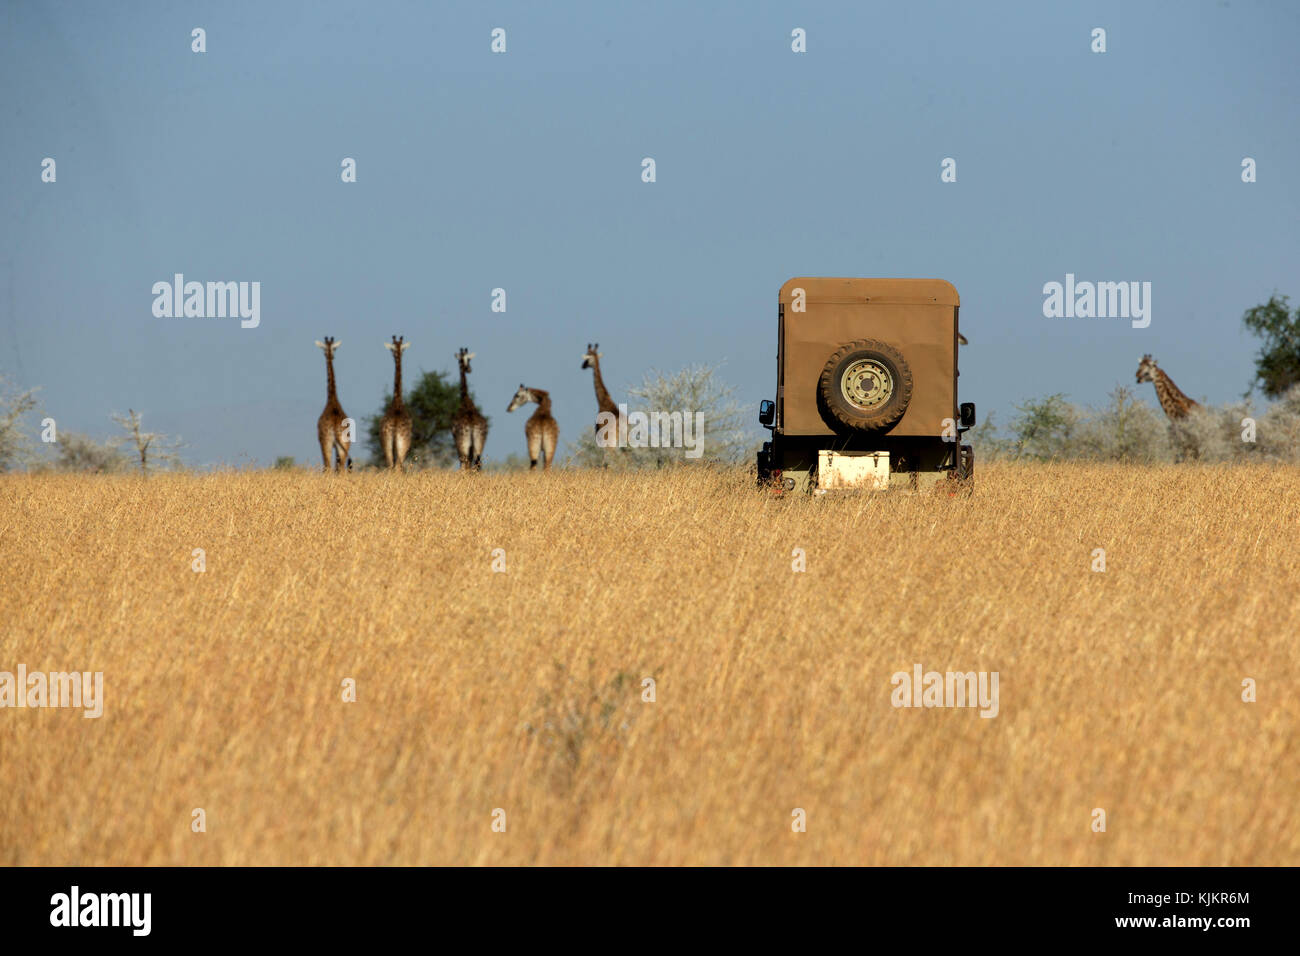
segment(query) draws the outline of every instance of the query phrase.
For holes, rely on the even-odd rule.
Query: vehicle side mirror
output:
[[[974,403],[963,403],[959,405],[960,424],[962,428],[971,428],[976,423],[976,407]]]
[[[775,415],[775,402],[768,400],[762,400],[760,404],[759,417],[759,424],[765,427],[772,427]]]

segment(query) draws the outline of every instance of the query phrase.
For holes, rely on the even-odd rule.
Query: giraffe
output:
[[[598,418],[595,427],[598,434],[600,429],[599,413],[606,412],[618,418],[618,409],[604,385],[600,370],[598,344],[589,343],[583,357],[581,368],[591,368],[593,372],[593,380],[598,406]]]
[[[1198,452],[1189,436],[1182,427],[1192,412],[1199,409],[1200,405],[1180,390],[1172,380],[1157,364],[1150,354],[1144,354],[1136,373],[1136,383],[1153,382],[1159,403],[1170,421],[1171,431],[1174,435],[1177,444],[1181,446],[1180,458],[1189,451],[1193,457],[1199,457]]]
[[[322,454],[324,471],[330,471],[331,451],[335,453],[335,470],[351,469],[351,462],[348,453],[351,442],[349,423],[337,397],[333,360],[334,354],[341,343],[328,336],[323,341],[314,342],[325,354],[327,373],[327,400],[324,410],[318,420],[317,432]]]
[[[387,466],[401,471],[411,444],[412,432],[412,420],[403,402],[401,362],[402,353],[411,345],[401,337],[392,335],[392,341],[383,345],[393,353],[395,365],[394,389],[392,401],[381,421],[380,438]]]
[[[1142,359],[1137,370],[1136,383],[1153,382],[1156,390],[1157,397],[1164,411],[1171,421],[1176,423],[1186,418],[1191,411],[1200,408],[1199,404],[1183,393],[1153,359],[1150,354],[1145,354]]]
[[[527,387],[521,383],[506,411],[512,412],[523,405],[535,401],[539,407],[526,422],[525,431],[531,470],[536,468],[540,451],[544,456],[543,469],[548,471],[552,464],[559,433],[558,425],[551,413],[551,400],[547,391]]]
[[[477,408],[470,396],[466,376],[472,372],[470,361],[476,355],[463,347],[456,354],[460,375],[460,386],[461,396],[460,405],[453,419],[452,431],[460,462],[461,470],[481,470],[481,457],[488,429],[487,421]]]

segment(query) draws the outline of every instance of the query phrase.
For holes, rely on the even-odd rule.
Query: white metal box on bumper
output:
[[[890,475],[889,452],[837,451],[823,449],[818,452],[816,491],[858,489],[885,490],[889,488]]]

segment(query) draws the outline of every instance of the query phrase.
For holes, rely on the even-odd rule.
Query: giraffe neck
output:
[[[467,412],[476,412],[477,410],[469,394],[466,371],[463,366],[460,369],[460,391],[461,395],[460,404],[460,410]]]
[[[551,414],[551,400],[548,392],[543,390],[535,389],[530,390],[532,398],[539,406],[538,410],[534,413],[534,417],[539,417],[546,416]]]
[[[401,355],[400,350],[394,350],[395,366],[394,394],[393,403],[393,409],[400,409],[404,407],[402,391]]]
[[[1163,409],[1169,418],[1176,419],[1184,418],[1197,404],[1181,391],[1165,372],[1157,367],[1154,383],[1158,399]]]
[[[617,413],[617,409],[603,382],[598,358],[593,358],[593,381],[599,409]]]
[[[337,402],[335,375],[332,362],[332,354],[326,354],[327,372],[327,402]]]

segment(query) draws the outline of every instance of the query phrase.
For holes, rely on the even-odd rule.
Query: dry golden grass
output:
[[[103,670],[107,703],[98,721],[71,710],[0,710],[0,864],[1300,864],[1297,668],[1300,471],[1282,468],[1011,466],[982,467],[973,499],[872,496],[831,500],[778,500],[755,493],[743,472],[357,475],[342,477],[280,472],[139,478],[7,477],[0,482],[0,570],[5,578],[0,670]],[[999,671],[1001,713],[892,708],[890,675],[912,668]],[[1108,811],[1107,833],[1090,831],[1092,808]],[[1258,681],[1258,703],[1239,699],[1245,677]],[[807,810],[807,833],[791,833],[793,808]],[[642,703],[640,680],[657,680],[657,702]],[[207,833],[190,832],[194,807],[206,809]],[[191,571],[192,548],[206,549],[207,573]],[[807,572],[792,573],[792,548],[806,549]],[[506,549],[507,573],[492,573],[492,549]],[[1095,547],[1107,549],[1106,573],[1090,571]],[[506,809],[507,832],[491,832],[493,808]],[[341,682],[356,679],[358,702],[342,702]]]

